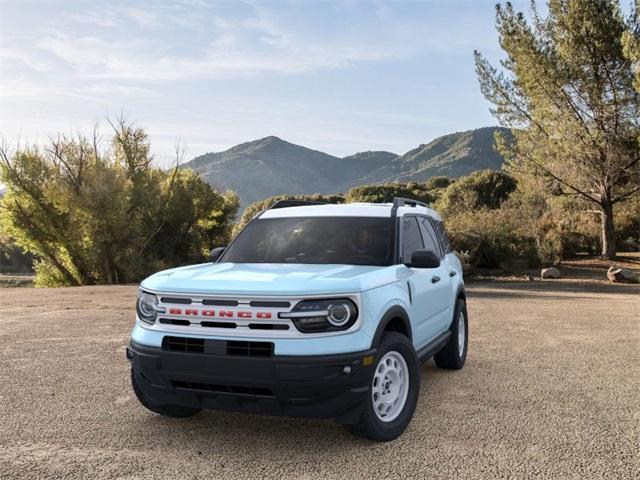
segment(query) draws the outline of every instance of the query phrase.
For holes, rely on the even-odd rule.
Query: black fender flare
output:
[[[466,294],[465,287],[463,283],[459,283],[461,284],[459,285],[456,293],[456,301],[460,298],[461,298],[466,301]]]
[[[397,305],[388,309],[382,317],[375,332],[371,347],[374,348],[378,345],[385,330],[390,321],[396,318],[401,319],[408,334],[409,340],[412,341],[412,329],[409,315],[403,307]]]
[[[453,310],[452,315],[451,321],[449,329],[450,331],[453,327],[454,321],[455,321],[455,317],[457,302],[460,298],[461,299],[465,302],[465,314],[466,312],[466,293],[465,289],[464,284],[461,283],[458,287],[455,298],[455,302]]]

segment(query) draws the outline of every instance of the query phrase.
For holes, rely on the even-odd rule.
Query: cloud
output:
[[[155,13],[151,11],[140,8],[129,7],[124,9],[124,14],[135,22],[142,27],[149,27],[158,25],[158,19]]]
[[[485,28],[467,8],[451,1],[452,7],[431,9],[428,2],[389,3],[348,0],[336,4],[328,2],[251,2],[175,1],[87,3],[61,0],[54,5],[49,3],[3,7],[0,88],[2,99],[2,134],[11,136],[23,131],[37,138],[68,128],[82,128],[108,115],[124,112],[153,129],[164,122],[171,122],[166,135],[154,136],[154,146],[169,147],[177,133],[202,149],[218,135],[220,145],[274,133],[319,146],[334,137],[338,150],[350,151],[349,145],[363,145],[373,138],[385,143],[392,134],[404,141],[409,133],[417,138],[446,122],[441,112],[434,113],[434,99],[423,101],[428,95],[446,96],[450,83],[461,85],[459,71],[451,70],[449,54],[470,56],[472,49],[495,39],[492,17]],[[454,92],[458,104],[464,92]],[[452,76],[443,80],[449,70]]]
[[[214,17],[207,41],[190,51],[173,52],[158,43],[158,39],[147,37],[135,37],[120,41],[95,32],[91,35],[73,34],[68,30],[51,32],[41,36],[35,41],[33,50],[10,57],[26,63],[31,69],[42,70],[41,58],[45,55],[59,59],[60,69],[69,68],[75,73],[92,78],[162,81],[211,78],[236,74],[247,74],[265,72],[292,74],[304,73],[326,68],[344,68],[357,63],[396,57],[402,54],[401,50],[380,46],[370,45],[363,41],[347,41],[324,39],[320,42],[302,38],[294,32],[287,30],[264,18],[254,17],[232,22],[221,17]],[[159,27],[159,17],[139,9],[127,9],[125,13],[140,25]],[[99,16],[87,13],[73,17],[74,22],[87,19],[91,22],[99,22]],[[108,27],[114,24],[115,19],[103,16],[102,26]],[[51,70],[51,61],[46,64],[47,70]],[[177,23],[188,21],[182,18]],[[177,17],[171,17],[174,24]]]

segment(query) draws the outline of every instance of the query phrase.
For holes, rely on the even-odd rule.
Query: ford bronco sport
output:
[[[440,215],[416,200],[395,199],[393,204],[316,204],[286,200],[257,215],[227,247],[214,249],[210,263],[159,271],[142,282],[137,303],[137,317],[127,352],[134,392],[143,406],[156,413],[172,417],[189,417],[204,408],[304,417],[336,419],[353,433],[381,441],[393,440],[404,431],[412,418],[419,395],[420,361],[434,357],[438,368],[462,369],[467,355],[468,323],[461,264],[451,250]]]

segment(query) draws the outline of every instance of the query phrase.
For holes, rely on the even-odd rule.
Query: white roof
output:
[[[319,216],[348,217],[391,217],[393,204],[389,203],[349,203],[345,204],[330,204],[288,207],[267,210],[260,215],[261,218],[315,217]],[[400,216],[411,213],[427,215],[437,220],[441,220],[440,216],[432,209],[421,206],[402,206],[397,208],[397,215]]]

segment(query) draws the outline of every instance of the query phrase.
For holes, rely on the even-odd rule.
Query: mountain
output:
[[[271,136],[238,145],[222,152],[203,154],[183,166],[194,169],[209,183],[219,189],[232,189],[239,194],[243,206],[273,195],[284,194],[335,193],[345,191],[354,186],[370,183],[418,181],[424,181],[435,175],[459,177],[480,169],[500,169],[504,160],[493,148],[493,134],[499,130],[509,134],[508,130],[497,127],[487,127],[479,129],[445,135],[401,155],[384,151],[368,151],[341,158],[287,142],[277,137]]]
[[[232,189],[240,195],[243,205],[280,193],[302,194],[311,192],[324,193],[339,191],[334,186],[342,181],[338,167],[340,159],[331,155],[287,142],[276,137],[271,136],[254,141],[241,144],[223,152],[206,154],[195,158],[183,166],[195,170],[210,184],[221,189]]]
[[[438,138],[427,144],[423,144],[386,164],[377,170],[373,171],[361,179],[362,183],[424,181],[433,176],[446,176],[452,178],[463,176],[478,170],[485,169],[499,170],[505,160],[494,148],[494,134],[498,131],[510,137],[510,130],[499,127],[486,127],[473,130],[453,133]]]

